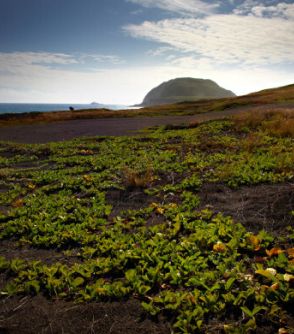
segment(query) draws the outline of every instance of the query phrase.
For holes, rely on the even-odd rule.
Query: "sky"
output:
[[[268,88],[281,86],[294,83],[294,0],[279,1],[271,0],[222,0],[215,1],[203,0],[0,0],[0,102],[21,103],[90,103],[94,101],[101,103],[130,105],[141,102],[149,90],[163,82],[178,77],[190,77],[215,80],[219,85],[240,95]]]

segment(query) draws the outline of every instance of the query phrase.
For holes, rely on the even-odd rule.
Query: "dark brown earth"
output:
[[[78,257],[73,255],[69,256],[65,256],[64,253],[60,252],[50,249],[41,249],[31,248],[28,246],[19,244],[18,242],[10,240],[1,240],[0,245],[0,256],[4,256],[7,260],[11,260],[15,258],[22,259],[29,261],[42,261],[42,263],[50,265],[57,262],[62,263],[69,266],[81,261]]]
[[[139,300],[133,299],[127,301],[115,302],[86,303],[80,304],[59,300],[48,301],[45,297],[40,295],[35,297],[14,297],[2,299],[0,303],[0,334],[98,334],[171,334],[173,332],[168,323],[161,319],[149,319],[146,314],[141,308]],[[211,319],[209,324],[205,326],[205,333],[210,334],[224,334],[223,330],[224,324]],[[265,325],[261,328],[257,328],[255,334],[272,334],[278,332],[278,328]],[[293,323],[290,318],[288,323]]]
[[[77,137],[96,136],[120,136],[136,134],[140,130],[151,127],[172,124],[174,125],[187,124],[195,122],[203,122],[208,120],[221,119],[235,114],[239,111],[235,109],[218,112],[209,112],[204,114],[200,114],[192,116],[170,116],[148,117],[124,118],[108,118],[92,119],[70,120],[69,121],[39,124],[6,126],[0,128],[0,141],[9,141],[25,143],[45,143],[55,141],[60,141],[69,140]]]
[[[287,237],[288,233],[285,227],[294,225],[294,217],[290,213],[294,208],[294,183],[286,183],[284,184],[265,184],[254,186],[246,186],[236,189],[232,189],[222,184],[205,184],[200,191],[200,195],[203,203],[212,207],[214,211],[219,212],[232,217],[237,222],[241,222],[250,231],[257,233],[263,229],[277,237]]]
[[[43,296],[18,298],[17,297],[2,299],[0,303],[0,333],[3,334],[63,334],[73,334],[77,333],[82,334],[107,334],[167,334],[171,332],[167,324],[162,321],[158,322],[152,321],[146,317],[146,315],[142,309],[138,300],[133,299],[121,302],[108,302],[75,304],[72,302],[60,301],[62,300],[49,301]]]

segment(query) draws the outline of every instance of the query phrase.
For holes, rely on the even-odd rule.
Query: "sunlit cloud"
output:
[[[268,64],[273,64],[293,61],[294,57],[294,26],[292,22],[278,18],[272,18],[272,19],[249,16],[234,15],[214,15],[199,19],[190,18],[172,19],[163,20],[155,22],[147,21],[138,25],[129,25],[124,28],[131,36],[138,38],[143,38],[160,43],[164,45],[170,46],[179,51],[192,53],[196,56],[211,58],[216,63]]]
[[[22,70],[22,69],[26,72],[28,68],[32,66],[35,68],[37,65],[51,67],[49,66],[61,65],[64,67],[71,65],[81,65],[86,63],[90,60],[99,63],[120,64],[123,62],[121,58],[115,55],[87,54],[83,53],[79,54],[65,54],[61,53],[39,52],[0,52],[0,73],[7,72],[18,72]]]
[[[21,67],[22,66],[36,64],[60,64],[64,65],[77,63],[76,59],[70,55],[60,53],[38,52],[12,52],[10,53],[0,52],[0,70],[8,69],[12,69],[13,66]]]
[[[82,62],[86,62],[90,60],[92,60],[99,63],[109,63],[115,65],[124,63],[124,60],[120,59],[122,58],[116,55],[110,55],[92,54],[82,54],[77,58]]]
[[[240,15],[251,15],[259,17],[266,17],[270,18],[274,17],[278,17],[286,19],[294,19],[294,4],[282,2],[274,4],[271,0],[267,5],[267,1],[265,2],[258,1],[252,0],[245,0],[239,7],[235,8],[234,13]]]
[[[165,11],[173,12],[179,14],[189,14],[187,15],[196,14],[205,14],[214,12],[219,6],[217,3],[209,3],[199,0],[126,0],[128,1],[149,8],[156,7],[154,8],[159,8]]]
[[[148,55],[153,56],[159,56],[164,55],[174,50],[174,48],[166,46],[162,46],[154,49],[149,50],[147,53]]]

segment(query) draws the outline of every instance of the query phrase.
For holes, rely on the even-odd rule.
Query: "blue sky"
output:
[[[238,94],[243,94],[265,88],[293,83],[294,73],[294,1],[254,0],[235,0],[213,1],[187,0],[0,0],[0,102],[88,103],[94,101],[105,103],[130,104],[140,102],[149,90],[163,81],[173,78],[186,76],[211,79]]]

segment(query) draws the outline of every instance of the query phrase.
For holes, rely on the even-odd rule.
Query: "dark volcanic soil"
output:
[[[55,141],[60,141],[69,140],[77,137],[92,136],[116,136],[131,135],[145,128],[170,124],[177,125],[184,124],[188,124],[192,122],[202,122],[215,119],[221,119],[236,113],[236,110],[226,110],[221,112],[212,112],[190,116],[171,116],[124,118],[112,118],[90,119],[72,120],[60,122],[42,124],[22,125],[18,125],[3,127],[0,128],[0,140],[5,141],[11,141],[23,143],[45,143]]]
[[[294,217],[290,213],[294,208],[294,184],[290,183],[284,184],[265,184],[254,186],[244,186],[234,190],[222,184],[205,184],[202,188],[200,194],[203,205],[208,205],[212,207],[214,211],[218,211],[233,218],[236,222],[240,222],[249,230],[256,233],[263,229],[277,237],[288,236],[287,226],[292,226],[294,222]]]
[[[37,334],[41,333],[46,334],[95,334],[169,334],[170,330],[167,324],[163,322],[156,322],[149,320],[140,305],[139,301],[134,299],[127,301],[120,302],[90,303],[76,304],[72,302],[60,301],[49,301],[45,298],[41,296],[35,297],[17,297],[2,299],[0,303],[0,334]]]

